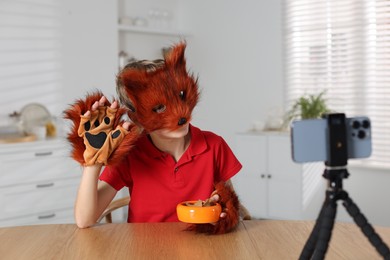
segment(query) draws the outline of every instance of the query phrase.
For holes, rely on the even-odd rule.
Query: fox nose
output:
[[[184,125],[187,121],[187,119],[185,118],[180,118],[178,122],[178,124],[179,126]]]

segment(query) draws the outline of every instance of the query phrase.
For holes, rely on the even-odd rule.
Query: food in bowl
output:
[[[176,209],[178,218],[182,222],[198,224],[207,223],[213,223],[218,221],[222,210],[221,206],[217,203],[211,202],[207,200],[205,201],[200,200],[196,201],[186,201],[178,204]]]

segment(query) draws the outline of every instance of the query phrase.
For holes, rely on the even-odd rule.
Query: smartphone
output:
[[[323,161],[327,161],[329,152],[328,127],[327,119],[307,119],[303,120],[296,120],[291,123],[291,134],[292,156],[293,160],[299,163]],[[370,156],[372,151],[371,128],[371,123],[369,118],[365,116],[358,117],[346,118],[345,122],[346,126],[346,134],[348,154],[348,159],[359,158],[366,158]]]

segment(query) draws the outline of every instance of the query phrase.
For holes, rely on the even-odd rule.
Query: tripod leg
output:
[[[331,236],[337,210],[337,205],[336,201],[332,200],[330,200],[326,208],[325,209],[322,221],[319,232],[318,239],[313,256],[314,260],[320,259],[324,259],[329,243]]]
[[[326,198],[322,206],[321,210],[317,219],[314,227],[300,255],[299,260],[304,260],[313,258],[314,259],[323,259],[328,247],[328,245],[333,227],[337,208],[337,200],[332,191],[326,191]]]
[[[361,212],[356,204],[349,197],[347,193],[343,204],[349,214],[354,220],[356,224],[357,224],[373,246],[374,246],[380,255],[386,259],[390,259],[390,251],[387,245],[386,245],[375,231],[370,223],[369,224],[366,218]]]
[[[308,239],[306,242],[299,258],[299,260],[304,260],[311,259],[312,256],[318,239],[318,236],[325,209],[327,205],[327,200],[325,200],[318,216],[316,222]]]

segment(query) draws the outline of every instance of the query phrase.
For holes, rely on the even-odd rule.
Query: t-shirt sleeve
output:
[[[112,186],[112,187],[118,191],[124,187],[126,185],[122,178],[121,173],[121,167],[106,166],[98,179],[105,182]]]
[[[219,144],[217,148],[217,154],[216,152],[217,159],[217,176],[215,176],[217,182],[218,181],[226,181],[233,177],[235,175],[241,170],[242,166],[228,145],[222,137]]]

